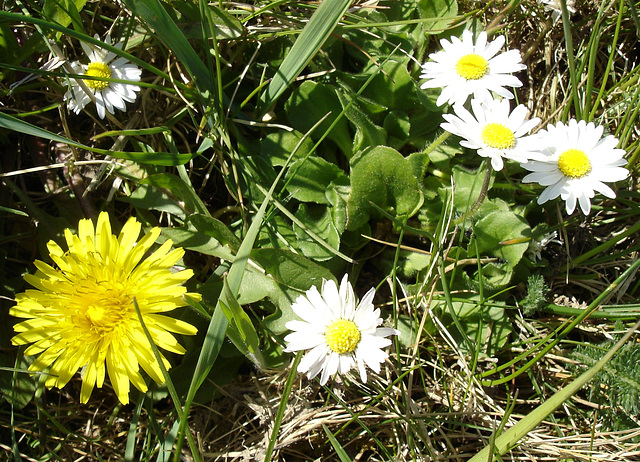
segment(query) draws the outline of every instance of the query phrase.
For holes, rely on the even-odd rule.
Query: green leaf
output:
[[[224,312],[229,322],[227,334],[238,350],[254,363],[257,367],[263,369],[267,366],[260,350],[260,341],[256,330],[249,317],[239,304],[234,294],[232,294],[225,280],[223,290],[225,295],[224,301],[220,300],[220,305]]]
[[[189,227],[181,228],[162,228],[162,237],[173,240],[174,246],[192,250],[207,255],[214,256],[226,261],[234,261],[234,254],[228,247],[222,244],[215,238],[210,236],[206,233]]]
[[[46,18],[51,21],[66,27],[71,23],[73,18],[74,28],[78,29],[82,31],[82,22],[80,18],[79,13],[86,4],[86,0],[45,0],[43,6],[42,14]]]
[[[217,41],[218,40],[236,39],[242,36],[244,32],[244,28],[239,20],[224,10],[208,2],[207,8],[210,13],[209,19],[215,31]]]
[[[311,17],[298,38],[280,66],[265,92],[260,95],[259,104],[265,114],[269,109],[310,61],[330,35],[350,5],[351,0],[323,0],[316,11]]]
[[[351,458],[347,454],[343,447],[342,447],[338,441],[325,424],[323,422],[322,426],[330,442],[339,458],[341,462],[352,462]]]
[[[348,222],[347,229],[355,230],[367,222],[372,214],[376,219],[379,215],[372,206],[371,202],[382,209],[393,213],[398,217],[408,218],[417,212],[423,200],[416,176],[414,175],[411,163],[395,150],[385,146],[376,146],[364,152],[352,160],[351,173],[351,192],[348,202]]]
[[[322,205],[301,204],[295,216],[303,223],[305,228],[310,230],[327,243],[333,248],[338,249],[340,245],[340,235],[333,223],[331,217],[330,208]],[[335,253],[330,251],[325,247],[319,244],[314,240],[299,226],[294,226],[294,230],[297,238],[297,244],[305,256],[315,261],[321,261],[328,260],[334,257]]]
[[[372,146],[385,145],[387,141],[387,134],[385,129],[374,124],[364,112],[359,108],[357,104],[352,104],[345,110],[345,115],[350,122],[355,126],[356,132],[353,141],[353,152],[356,153],[363,149]],[[343,106],[346,107],[349,102],[348,97],[341,92],[336,92]]]
[[[406,112],[398,110],[393,110],[385,117],[383,126],[387,133],[388,137],[387,142],[389,146],[397,150],[402,148],[409,138],[411,130],[411,125],[409,117]]]
[[[183,219],[187,217],[184,209],[178,202],[175,197],[170,196],[167,192],[148,185],[140,184],[137,189],[128,196],[121,199],[122,201],[130,204],[140,210],[156,210],[170,214]]]
[[[617,352],[632,336],[640,326],[640,320],[627,331],[623,337],[591,368],[565,387],[559,390],[528,414],[512,427],[500,435],[495,435],[491,438],[492,444],[485,446],[482,450],[469,460],[469,462],[486,462],[498,459],[492,454],[503,455],[518,444],[518,442],[536,427],[549,415],[592,379],[596,374],[606,366]]]
[[[260,155],[270,160],[271,166],[281,166],[285,164],[290,155],[303,138],[302,132],[294,131],[277,131],[279,132],[270,133],[260,141]],[[313,148],[314,142],[307,136],[298,148],[293,159],[294,161],[300,158],[306,158]]]
[[[32,357],[26,357],[20,353],[17,362],[13,355],[6,353],[0,354],[0,391],[3,397],[14,409],[19,410],[25,407],[33,398],[36,388],[36,376],[26,372],[30,364],[35,359]]]
[[[426,23],[423,29],[426,34],[439,34],[449,27],[453,21],[457,19],[458,9],[457,0],[418,0],[418,7],[421,18],[425,19],[430,18],[434,18],[434,20]]]
[[[298,160],[292,164],[285,178],[288,180],[287,189],[295,199],[305,202],[314,202],[320,204],[328,204],[329,202],[326,193],[331,183],[335,181],[340,177],[347,177],[340,168],[318,156],[309,156],[308,158]]]
[[[224,223],[217,219],[209,216],[194,214],[189,217],[188,219],[192,226],[200,232],[212,237],[216,239],[220,243],[224,245],[228,245],[233,251],[237,251],[241,243],[241,242],[231,230]]]
[[[490,255],[498,258],[505,262],[511,268],[515,267],[521,259],[528,247],[528,240],[531,236],[531,229],[527,222],[520,216],[511,211],[496,211],[485,216],[477,222],[473,228],[474,238],[477,239],[477,247],[480,255]],[[510,244],[502,244],[504,242],[514,240],[520,241],[518,243]],[[474,246],[470,244],[468,249],[474,249]]]
[[[473,295],[465,299],[461,298],[452,300],[450,308],[444,301],[436,301],[435,305],[444,311],[439,318],[449,330],[456,342],[465,352],[472,354],[475,352],[467,350],[471,348],[481,348],[480,353],[484,356],[494,357],[506,344],[512,331],[511,325],[505,309],[503,302],[492,301],[481,305],[479,295]],[[462,328],[463,332],[458,331],[458,327]],[[457,322],[452,321],[455,316]]]
[[[306,258],[289,251],[277,249],[266,249],[254,249],[251,253],[251,258],[257,262],[262,268],[280,284],[284,287],[292,289],[300,292],[308,290],[313,285],[319,286],[323,279],[335,279],[329,270],[313,262]]]
[[[299,88],[294,91],[284,106],[291,126],[301,132],[308,132],[320,120],[328,114],[325,120],[311,134],[312,140],[318,140],[332,125],[343,109],[334,87],[306,80]],[[348,158],[352,155],[352,139],[346,119],[341,118],[328,134],[328,138],[334,141]]]
[[[140,183],[150,185],[156,188],[165,190],[169,192],[177,203],[180,203],[183,209],[189,214],[196,213],[204,215],[208,215],[208,211],[205,205],[190,185],[186,184],[180,177],[165,173],[152,175],[142,180]]]
[[[469,171],[457,165],[452,170],[453,181],[454,205],[457,212],[463,214],[472,206],[479,196],[482,189],[482,185],[485,173],[483,169],[479,169],[476,171]]]

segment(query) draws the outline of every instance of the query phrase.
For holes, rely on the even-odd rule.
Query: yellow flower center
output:
[[[110,68],[107,64],[100,62],[91,62],[88,66],[85,76],[92,77],[109,78],[113,75]],[[103,90],[109,86],[110,82],[104,80],[100,80],[86,79],[85,82],[87,86],[95,90]]]
[[[485,125],[481,132],[481,137],[484,143],[490,147],[501,149],[510,149],[514,147],[516,143],[516,140],[513,132],[507,127],[498,123],[490,123]]]
[[[358,328],[354,322],[348,320],[340,319],[327,326],[325,333],[325,339],[327,344],[331,350],[339,354],[349,353],[355,350],[361,338],[361,334]]]
[[[459,75],[467,80],[477,80],[483,77],[487,72],[489,67],[488,62],[485,58],[477,54],[472,53],[464,56],[459,59],[455,66],[455,70]]]
[[[588,156],[582,150],[576,149],[569,149],[560,154],[558,161],[558,169],[566,176],[570,178],[581,178],[588,174],[591,170],[591,163]]]
[[[120,327],[126,328],[128,323],[133,322],[136,315],[131,296],[122,283],[113,281],[96,282],[90,279],[82,281],[76,281],[76,290],[72,302],[78,309],[79,318],[77,322],[84,330],[88,330],[102,337],[118,332]]]

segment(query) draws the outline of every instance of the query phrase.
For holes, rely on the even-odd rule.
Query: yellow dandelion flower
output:
[[[140,367],[157,383],[164,383],[164,377],[140,322],[133,303],[135,297],[144,322],[155,344],[166,351],[181,354],[185,352],[172,333],[192,335],[198,331],[192,325],[162,314],[185,305],[186,288],[181,285],[193,275],[192,269],[173,272],[169,269],[184,255],[182,248],[171,250],[172,242],[168,240],[149,256],[144,258],[160,234],[159,228],[153,228],[138,241],[142,226],[134,217],[129,219],[118,236],[112,234],[108,214],[102,211],[95,227],[92,220],[84,219],[79,222],[77,235],[65,229],[65,238],[69,250],[65,251],[53,241],[46,244],[57,269],[41,261],[35,261],[36,275],[25,275],[25,280],[35,288],[16,295],[16,305],[9,310],[11,315],[25,320],[13,326],[17,333],[12,340],[13,345],[31,345],[24,350],[26,355],[39,355],[28,370],[41,371],[49,368],[45,384],[48,388],[65,386],[77,371],[82,368],[81,402],[87,402],[95,386],[102,388],[107,373],[118,398],[124,405],[129,402],[130,382],[142,392],[148,391]],[[162,356],[164,367],[170,368],[169,362]],[[198,299],[198,294],[188,294]]]

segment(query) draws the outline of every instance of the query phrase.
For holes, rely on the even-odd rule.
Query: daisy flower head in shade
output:
[[[314,286],[304,294],[299,296],[292,305],[292,309],[302,320],[289,321],[285,326],[293,332],[285,336],[286,352],[309,350],[302,359],[297,370],[312,379],[320,373],[320,385],[326,384],[329,378],[337,373],[344,374],[357,366],[362,382],[366,384],[367,378],[366,365],[376,372],[380,373],[380,365],[389,355],[381,349],[391,345],[391,340],[385,337],[400,334],[396,329],[379,327],[382,322],[379,309],[374,309],[373,300],[375,289],[371,288],[358,304],[352,287],[346,274],[342,280],[339,288],[333,280],[323,280],[321,292]]]
[[[532,135],[526,136],[541,120],[537,118],[526,120],[527,112],[525,105],[519,105],[511,112],[509,100],[490,99],[485,101],[474,99],[471,102],[472,114],[460,104],[453,105],[455,114],[443,114],[446,122],[440,125],[443,129],[462,138],[461,145],[471,149],[476,149],[480,156],[490,158],[493,169],[499,172],[503,167],[503,158],[509,159],[520,162],[526,162],[531,159],[543,159],[544,157],[539,151],[536,141],[537,137]]]
[[[68,78],[65,84],[69,86],[64,98],[70,110],[78,114],[90,102],[95,102],[97,113],[100,118],[104,118],[107,110],[110,114],[114,114],[114,108],[126,112],[126,102],[134,102],[140,87],[132,83],[124,83],[106,80],[98,80],[93,77],[128,81],[133,82],[139,82],[141,78],[141,70],[123,57],[118,57],[114,52],[81,42],[81,46],[89,59],[89,64],[82,64],[78,62],[70,63],[73,73],[83,75],[83,79]],[[108,35],[103,43],[111,45],[111,39]],[[122,48],[123,42],[113,44],[118,50]]]
[[[16,305],[10,309],[10,314],[24,320],[13,326],[17,334],[11,339],[14,345],[29,345],[25,351],[25,355],[39,355],[29,367],[31,371],[48,371],[45,386],[63,388],[80,368],[82,372],[81,402],[87,402],[95,386],[102,388],[107,373],[118,398],[124,405],[129,402],[130,382],[143,393],[148,387],[140,371],[140,366],[156,383],[164,383],[164,377],[135,309],[134,298],[153,341],[160,349],[179,354],[186,352],[172,334],[194,335],[197,330],[190,324],[164,314],[186,304],[184,295],[199,299],[199,294],[188,294],[183,284],[193,275],[192,269],[173,272],[172,268],[185,252],[182,248],[171,250],[172,241],[168,240],[145,258],[160,233],[159,228],[153,228],[137,241],[142,225],[134,218],[130,218],[117,236],[112,234],[108,214],[102,211],[95,226],[91,219],[80,220],[77,235],[66,229],[64,235],[69,250],[64,250],[52,240],[47,245],[55,267],[36,259],[35,265],[38,271],[33,275],[24,275],[25,280],[35,288],[16,295]],[[161,353],[164,368],[170,368],[170,364]]]
[[[561,19],[562,13],[562,9],[561,0],[537,0],[538,3],[544,5],[545,9],[551,12],[554,23]],[[575,0],[567,0],[566,2],[567,10],[570,16],[576,13],[575,6]]]
[[[461,40],[456,37],[451,37],[451,41],[444,39],[440,40],[443,50],[429,55],[431,60],[422,66],[423,73],[419,76],[428,80],[421,85],[421,89],[432,88],[443,88],[436,102],[439,107],[445,103],[464,104],[470,94],[480,99],[490,99],[491,91],[505,98],[510,99],[514,97],[513,93],[504,87],[519,87],[523,85],[519,79],[511,74],[527,68],[521,62],[521,56],[519,50],[510,50],[501,54],[497,54],[505,42],[505,36],[499,36],[488,44],[486,31],[481,32],[474,44],[471,31],[465,30]]]
[[[627,169],[623,167],[626,163],[624,149],[616,149],[618,141],[613,135],[603,136],[604,127],[572,119],[566,126],[561,121],[555,125],[548,125],[546,130],[539,131],[541,142],[546,146],[544,152],[547,156],[544,161],[533,160],[523,164],[522,167],[531,172],[522,179],[524,183],[536,182],[546,187],[537,200],[538,204],[542,204],[559,196],[566,202],[566,211],[570,216],[578,203],[584,214],[589,215],[591,208],[591,200],[597,191],[609,198],[615,198],[615,192],[604,182],[613,182],[625,179],[628,175]]]

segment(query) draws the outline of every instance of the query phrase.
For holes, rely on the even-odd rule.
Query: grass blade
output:
[[[200,94],[205,95],[209,93],[213,85],[213,81],[208,69],[191,46],[179,27],[178,27],[158,0],[123,0],[123,2],[136,16],[140,17],[155,34],[154,35],[162,40],[170,51],[171,50],[184,65],[196,84]]]
[[[489,462],[499,458],[495,454],[503,455],[516,445],[526,434],[532,430],[544,419],[573,395],[597,374],[612,358],[615,354],[631,337],[640,326],[639,320],[602,358],[595,366],[585,372],[570,384],[557,392],[550,398],[535,409],[519,422],[504,433],[496,438],[494,442],[494,450],[493,455],[491,446],[487,446],[480,452],[473,457],[469,462]]]
[[[29,135],[42,138],[76,147],[104,155],[142,163],[157,165],[172,166],[183,164],[192,159],[197,154],[179,154],[160,152],[153,153],[135,152],[113,151],[91,147],[85,145],[36,126],[8,115],[0,112],[0,128],[4,128]]]
[[[330,35],[350,5],[351,0],[324,0],[312,16],[289,52],[286,56],[265,92],[261,94],[259,104],[264,114],[269,109],[304,68],[321,47]]]
[[[338,441],[325,424],[321,424],[328,438],[336,453],[342,462],[352,462],[352,461]]]

